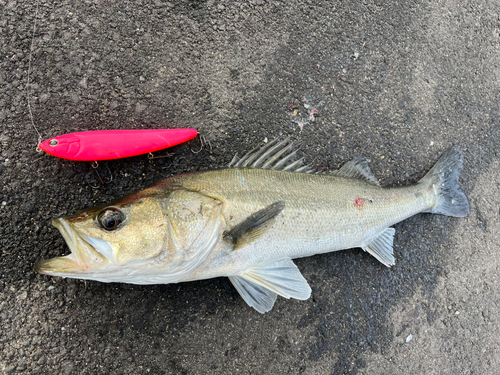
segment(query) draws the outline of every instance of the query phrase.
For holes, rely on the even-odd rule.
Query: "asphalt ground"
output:
[[[0,184],[0,372],[7,374],[491,374],[498,374],[500,363],[499,266],[500,136],[500,3],[496,1],[169,1],[40,1],[33,47],[31,85],[26,85],[36,2],[0,0]],[[273,310],[263,316],[247,306],[226,278],[171,285],[137,286],[52,278],[34,273],[33,266],[37,260],[69,253],[51,219],[119,197],[174,174],[226,166],[236,152],[243,153],[266,139],[291,136],[301,145],[301,154],[318,169],[335,169],[355,156],[364,155],[384,185],[393,186],[417,182],[451,144],[461,144],[465,162],[461,182],[471,201],[471,216],[459,219],[427,214],[418,215],[395,226],[395,266],[388,270],[359,248],[295,261],[312,288],[312,297],[305,301],[278,299]],[[149,160],[145,155],[101,164],[101,173],[112,173],[113,182],[93,190],[96,178],[88,163],[62,160],[36,151],[37,137],[28,117],[27,91],[31,98],[34,121],[44,139],[73,131],[116,129],[197,128],[210,143],[196,155],[185,144],[173,148],[174,157]]]

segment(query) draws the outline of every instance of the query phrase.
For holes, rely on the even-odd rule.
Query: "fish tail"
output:
[[[447,150],[441,157],[431,170],[421,179],[419,183],[427,185],[431,185],[436,195],[436,200],[434,205],[428,212],[446,215],[456,217],[465,217],[469,215],[470,211],[470,207],[469,202],[458,181],[463,165],[462,153],[460,147],[456,145]]]

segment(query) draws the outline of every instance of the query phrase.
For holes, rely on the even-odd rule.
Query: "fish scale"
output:
[[[227,203],[223,211],[224,219],[234,226],[251,214],[277,201],[285,201],[285,207],[282,216],[265,235],[260,242],[256,242],[241,250],[252,254],[257,261],[276,260],[284,257],[297,258],[310,256],[315,254],[363,246],[384,229],[411,216],[430,208],[435,203],[434,194],[426,187],[419,185],[387,189],[359,180],[323,174],[319,175],[301,174],[290,172],[246,168],[217,170],[178,178],[173,181],[189,190],[194,190]],[[245,180],[243,185],[240,175]]]

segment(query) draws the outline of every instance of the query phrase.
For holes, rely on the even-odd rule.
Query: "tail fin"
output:
[[[462,170],[463,164],[461,148],[457,145],[452,147],[445,152],[434,166],[420,182],[423,184],[432,184],[437,197],[436,203],[432,209],[426,212],[438,213],[449,216],[460,217],[465,217],[469,215],[470,209],[468,198],[462,190],[458,182],[459,176]]]

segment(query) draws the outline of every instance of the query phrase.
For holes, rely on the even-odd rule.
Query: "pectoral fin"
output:
[[[256,212],[237,225],[228,232],[224,234],[224,238],[232,242],[234,246],[234,250],[260,237],[267,229],[272,221],[285,207],[285,203],[282,201],[278,201]]]
[[[291,259],[287,259],[263,266],[252,268],[238,275],[228,277],[238,291],[246,303],[261,313],[264,313],[271,310],[278,295],[288,298],[293,298],[303,300],[308,299],[311,293],[311,289],[307,282]]]
[[[388,228],[384,231],[369,244],[366,246],[362,247],[363,249],[375,257],[375,258],[388,267],[389,267],[395,264],[395,260],[393,254],[393,241],[395,232],[395,228]]]

